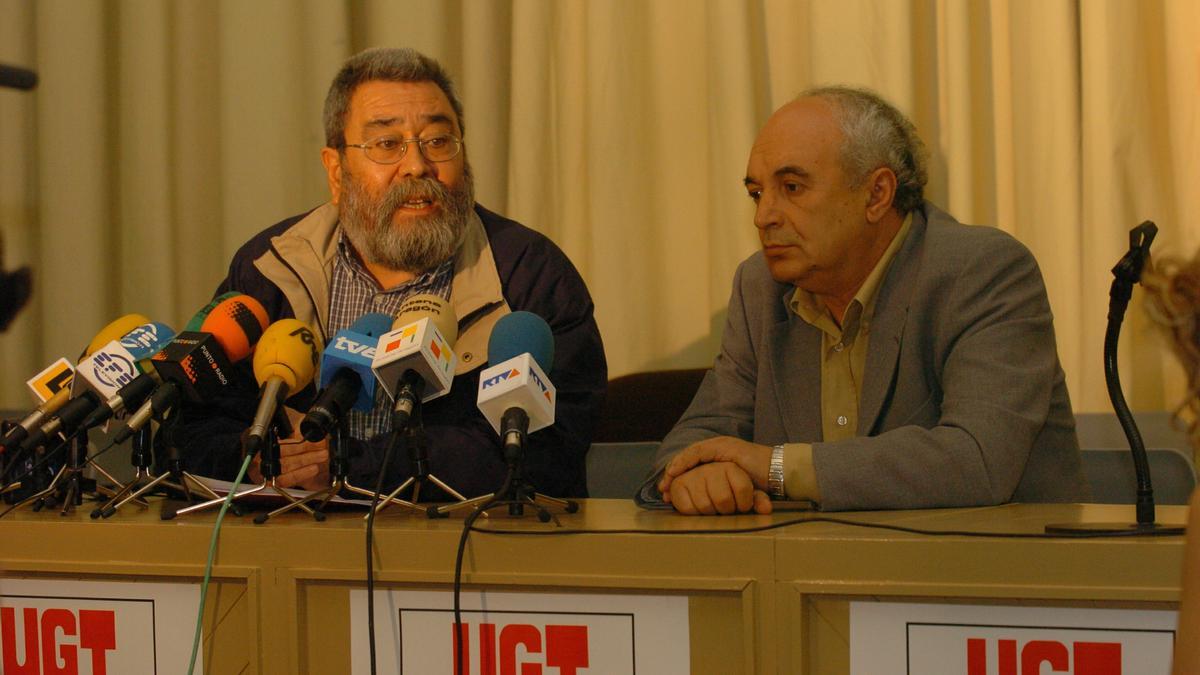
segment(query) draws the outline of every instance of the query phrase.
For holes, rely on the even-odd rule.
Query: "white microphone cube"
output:
[[[112,397],[125,385],[130,383],[141,373],[137,365],[137,358],[125,347],[117,341],[112,341],[79,363],[76,370],[77,374],[73,381],[73,394],[78,394],[85,388],[90,389],[105,399]]]
[[[392,399],[396,396],[398,383],[406,370],[413,370],[425,380],[426,387],[421,399],[423,403],[449,392],[458,359],[429,316],[417,321],[382,335],[379,339],[371,366],[377,378]]]
[[[555,417],[556,391],[552,383],[529,353],[525,353],[488,368],[481,372],[477,399],[477,406],[499,435],[501,420],[505,411],[514,407],[522,408],[529,417],[528,432],[533,432],[553,424]]]

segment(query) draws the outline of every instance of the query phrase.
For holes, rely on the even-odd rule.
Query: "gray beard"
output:
[[[392,185],[380,200],[374,201],[348,171],[343,170],[340,221],[350,242],[358,253],[368,262],[396,270],[419,274],[434,268],[452,257],[462,242],[474,203],[473,178],[469,165],[465,165],[461,185],[449,188],[432,178],[419,178]],[[392,216],[407,201],[428,199],[439,207],[432,215],[410,220],[404,227],[393,225]]]

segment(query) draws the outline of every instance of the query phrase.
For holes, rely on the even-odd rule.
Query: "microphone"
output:
[[[0,444],[2,448],[22,447],[27,438],[66,404],[69,400],[75,370],[66,359],[61,358],[34,376],[26,383],[36,397],[42,402],[5,435]],[[100,330],[84,350],[81,359],[114,340],[118,339],[139,325],[149,322],[149,319],[139,314],[128,314],[111,322]]]
[[[48,418],[56,414],[70,399],[70,388],[63,388],[33,410],[6,434],[0,445],[0,452],[4,452],[9,447],[19,446],[26,438]]]
[[[184,327],[182,331],[200,331],[203,323],[214,309],[219,305],[226,300],[237,297],[242,294],[235,291],[229,291],[214,298],[207,304],[194,314]]]
[[[6,433],[0,443],[0,453],[8,448],[18,446],[32,433],[51,416],[55,414],[70,400],[71,385],[74,375],[75,369],[65,358],[61,358],[27,381],[27,385],[41,403]]]
[[[350,327],[338,332],[326,348],[322,358],[319,383],[321,391],[301,423],[301,431],[306,441],[315,442],[323,440],[349,410],[370,411],[375,401],[375,375],[371,368],[379,336],[389,331],[392,324],[392,317],[381,313],[369,313],[361,317]]]
[[[282,435],[291,436],[292,428],[285,415],[276,415],[283,410],[279,405],[294,393],[305,388],[313,380],[321,351],[320,341],[306,324],[296,319],[284,319],[271,324],[263,334],[254,355],[253,366],[255,377],[261,386],[259,404],[245,440],[245,451],[249,456],[258,453],[266,438],[268,429],[273,420],[278,424]]]
[[[200,404],[219,396],[230,383],[233,376],[233,364],[249,357],[269,322],[265,308],[251,296],[238,294],[216,304],[205,316],[198,331],[186,331],[179,334],[152,358],[154,367],[163,382],[174,383],[189,400]]]
[[[502,439],[506,461],[511,465],[517,462],[527,434],[554,424],[556,391],[545,372],[553,363],[554,344],[551,329],[542,318],[530,312],[518,311],[501,317],[494,327],[488,343],[488,363],[494,364],[481,372],[476,405]]]
[[[101,329],[86,347],[78,359],[81,360],[90,355],[114,340],[118,340],[137,327],[152,322],[149,318],[141,314],[131,313],[118,318],[114,320]]]
[[[418,402],[426,402],[449,392],[457,359],[451,347],[457,338],[457,319],[451,306],[441,297],[430,294],[418,294],[401,303],[392,331],[380,336],[372,366],[374,373],[394,402],[392,426],[395,432],[406,426]]]
[[[142,374],[103,402],[83,423],[84,427],[91,428],[116,415],[126,408],[139,408],[154,391],[162,381],[158,373],[149,360],[166,346],[174,336],[174,331],[164,324],[147,324],[165,329],[165,331],[143,331],[139,328],[121,338],[121,344],[131,349],[148,352],[143,356],[139,356],[138,363]],[[184,331],[199,331],[204,321],[215,307],[225,300],[239,296],[237,292],[226,292],[212,300],[193,315],[185,326]]]
[[[34,71],[26,68],[15,66],[0,64],[0,87],[4,87],[25,90],[30,90],[34,88],[38,81],[38,77]]]
[[[68,438],[81,428],[89,428],[88,421],[94,421],[91,427],[105,420],[113,414],[112,408],[101,411],[107,400],[118,396],[123,388],[136,382],[142,372],[139,362],[157,352],[159,347],[173,335],[173,330],[161,323],[147,322],[95,351],[79,363],[72,381],[72,398],[58,413],[24,441],[23,447],[30,450],[55,434],[61,433]],[[148,384],[140,384],[126,392],[127,396],[135,394],[145,397],[153,388],[152,378]]]
[[[175,406],[181,397],[186,395],[192,402],[202,403],[220,396],[233,379],[233,364],[248,357],[268,323],[266,310],[257,300],[245,294],[234,294],[229,298],[203,308],[188,323],[189,327],[201,316],[200,331],[186,331],[177,335],[152,357],[151,364],[163,383],[126,421],[113,435],[111,442],[122,443],[130,438],[155,416]]]
[[[123,363],[122,359],[128,357],[136,369],[132,379],[127,379],[130,373],[123,373],[111,387],[107,380],[96,383],[86,376],[85,379],[103,399],[98,407],[82,421],[83,428],[93,428],[129,407],[136,408],[152,393],[158,384],[157,375],[150,363],[151,358],[161,350],[176,334],[167,324],[154,322],[142,325],[127,334],[118,343],[110,343],[106,350],[112,350],[115,355],[111,358],[110,363]]]

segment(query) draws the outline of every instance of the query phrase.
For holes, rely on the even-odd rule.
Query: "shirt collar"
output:
[[[875,302],[880,287],[888,269],[898,252],[911,228],[912,216],[911,212],[905,216],[904,221],[882,256],[872,269],[847,307],[840,329],[829,310],[814,294],[799,288],[795,289],[788,303],[790,309],[808,323],[837,338],[844,337],[851,342],[859,330],[865,328],[873,315]]]

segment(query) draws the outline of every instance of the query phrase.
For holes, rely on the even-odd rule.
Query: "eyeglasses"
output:
[[[382,136],[360,144],[345,144],[345,146],[363,149],[368,159],[381,164],[394,164],[400,161],[406,154],[409,144],[417,144],[420,154],[429,162],[441,162],[450,160],[458,155],[462,147],[462,140],[452,135],[443,135],[423,139],[419,138],[406,139],[394,136]]]

